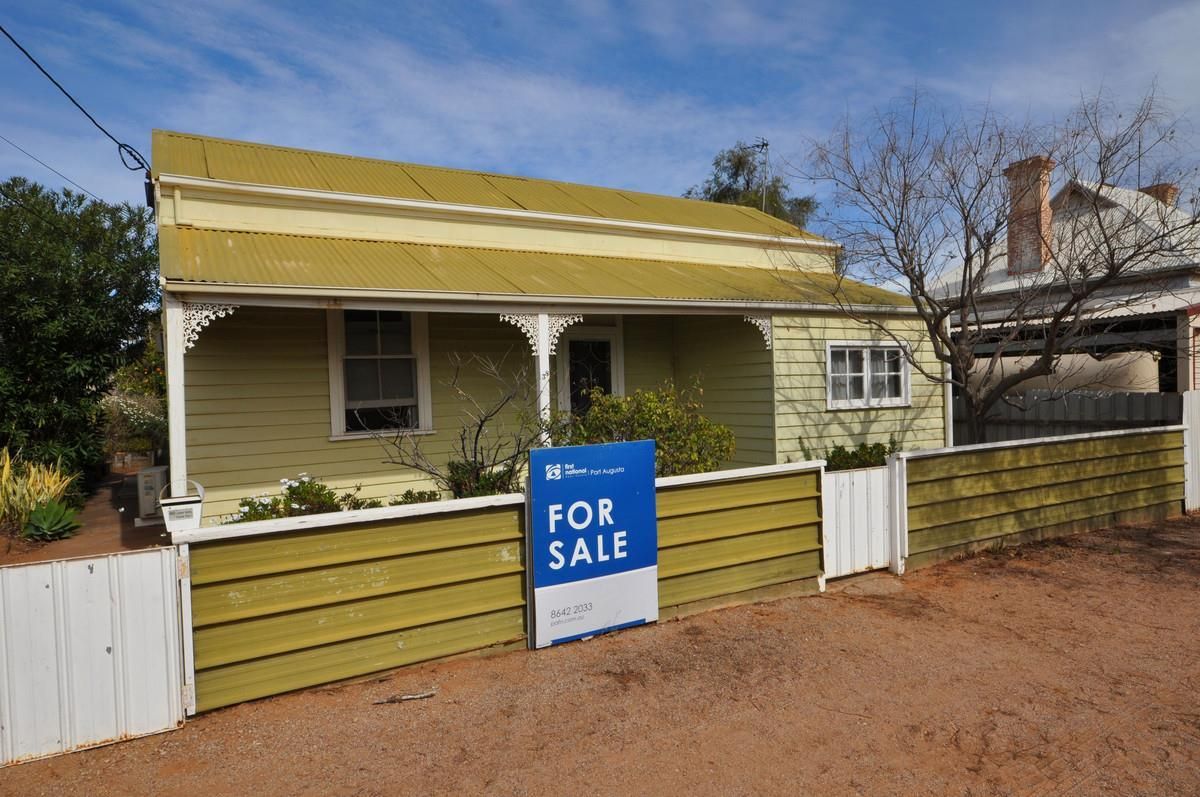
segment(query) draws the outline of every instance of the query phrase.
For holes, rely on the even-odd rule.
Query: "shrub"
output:
[[[665,476],[715,471],[735,453],[735,439],[732,430],[701,415],[701,391],[697,383],[688,391],[680,392],[669,381],[656,391],[639,390],[629,396],[609,395],[597,390],[590,393],[591,405],[583,415],[571,418],[557,436],[560,444],[572,445],[652,439],[656,440],[656,475]]]
[[[439,491],[435,490],[425,490],[415,491],[411,489],[407,489],[403,494],[398,497],[392,497],[389,501],[389,506],[406,505],[438,501],[442,498]]]
[[[519,491],[520,476],[513,464],[488,467],[480,462],[451,461],[447,463],[446,486],[455,498],[461,498],[490,495],[500,495]]]
[[[279,495],[248,496],[240,499],[237,511],[223,520],[226,524],[383,507],[383,501],[379,499],[365,499],[358,496],[362,488],[359,484],[351,491],[339,494],[316,478],[302,472],[296,479],[280,479],[281,490]],[[440,500],[440,493],[436,491],[416,491],[409,489],[400,498],[390,497],[388,505],[392,506]]]
[[[840,444],[829,449],[823,454],[811,452],[801,441],[801,449],[806,459],[826,459],[826,472],[882,466],[886,464],[886,458],[900,449],[894,437],[890,437],[887,444],[879,443],[868,444],[864,442],[851,450]]]
[[[22,535],[28,539],[43,542],[47,542],[71,537],[81,524],[76,520],[76,511],[58,499],[40,504],[30,512],[28,519],[24,525]]]
[[[11,455],[7,448],[1,448],[0,453],[0,524],[10,524],[18,530],[23,530],[32,513],[38,506],[61,500],[68,496],[77,477],[64,471],[59,464],[49,465],[27,462]]]
[[[106,436],[110,453],[121,451],[157,451],[165,447],[167,440],[168,424],[164,399],[158,396],[131,392],[116,391],[105,397],[104,404],[107,417]]]

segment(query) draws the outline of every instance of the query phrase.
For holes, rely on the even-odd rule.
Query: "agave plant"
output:
[[[28,521],[31,512],[39,505],[62,499],[76,479],[76,475],[65,472],[58,464],[49,465],[25,462],[10,454],[7,448],[0,448],[0,525],[9,522],[17,529],[23,529]]]
[[[29,515],[23,531],[23,536],[27,539],[44,542],[63,539],[71,536],[81,525],[76,519],[76,511],[59,500],[50,500],[35,507]]]

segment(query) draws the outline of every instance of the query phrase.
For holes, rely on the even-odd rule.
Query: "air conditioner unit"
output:
[[[160,465],[139,470],[137,475],[138,509],[139,518],[148,519],[161,515],[158,503],[158,497],[167,482],[168,466]]]

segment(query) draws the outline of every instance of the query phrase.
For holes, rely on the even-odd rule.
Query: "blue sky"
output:
[[[968,108],[988,102],[1012,117],[1045,120],[1060,116],[1083,94],[1103,88],[1118,99],[1135,100],[1154,80],[1174,110],[1200,125],[1200,2],[782,2],[617,2],[271,3],[237,0],[60,3],[11,0],[0,8],[0,21],[112,131],[150,157],[149,132],[155,127],[354,154],[677,194],[705,177],[715,152],[739,139],[768,138],[776,169],[803,158],[807,136],[824,136],[843,114],[862,115],[917,86]],[[0,133],[107,200],[141,201],[140,177],[124,170],[109,143],[5,40],[0,42]],[[58,188],[62,180],[0,141],[0,176],[19,174]]]

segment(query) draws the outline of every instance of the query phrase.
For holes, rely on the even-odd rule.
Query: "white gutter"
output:
[[[629,308],[650,311],[660,308],[700,309],[728,311],[774,311],[876,313],[916,315],[916,308],[910,305],[873,305],[731,299],[689,299],[570,296],[434,291],[410,291],[383,289],[332,288],[319,286],[265,286],[230,283],[194,282],[160,279],[163,291],[183,297],[187,295],[203,295],[208,301],[234,303],[240,298],[255,297],[292,301],[294,306],[351,306],[356,300],[377,301],[397,301],[425,304],[455,304],[481,312],[500,311],[535,311],[548,305],[558,306],[561,311]]]
[[[595,217],[377,196],[313,189],[295,188],[165,174],[160,174],[156,180],[161,185],[267,197],[292,199],[375,208],[386,208],[438,216],[451,216],[490,220],[515,221],[541,226],[589,228],[665,236],[713,239],[761,245],[772,248],[837,250],[839,245],[827,240],[767,235]]]

